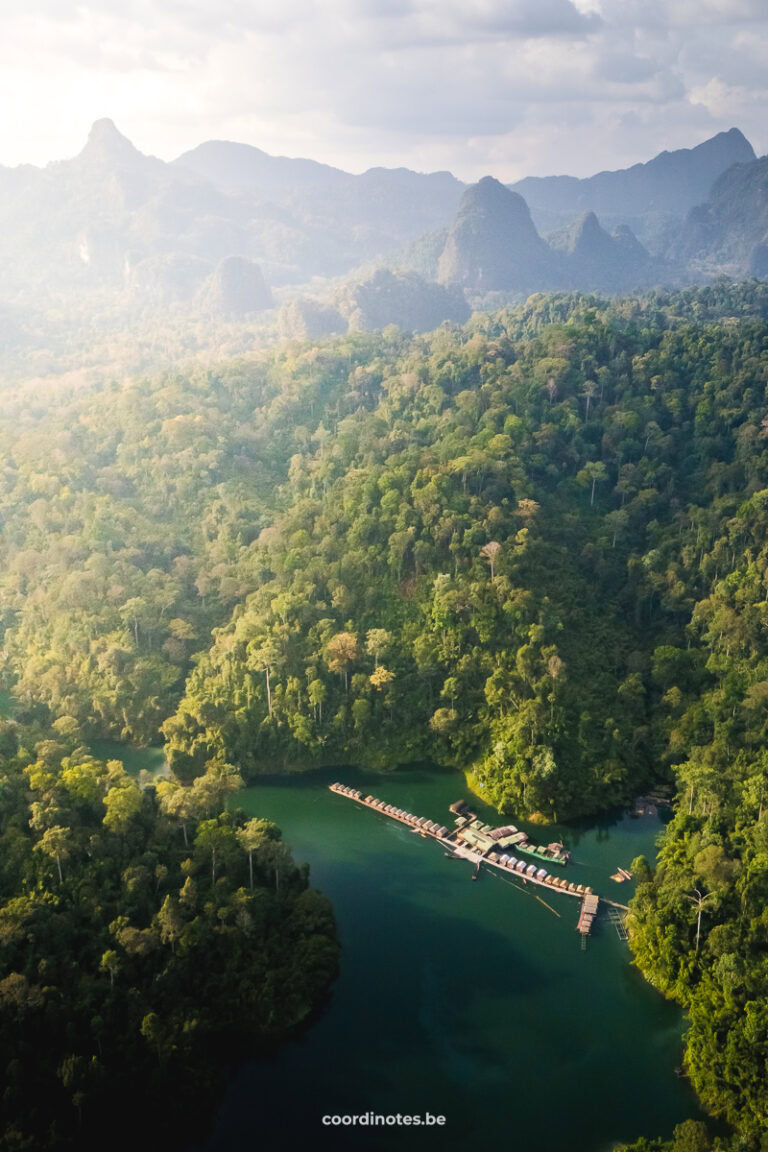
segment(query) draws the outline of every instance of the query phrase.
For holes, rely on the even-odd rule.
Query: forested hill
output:
[[[347,761],[389,764],[428,756],[472,770],[488,795],[506,808],[566,816],[626,797],[659,768],[652,720],[661,689],[651,663],[652,647],[667,641],[687,647],[686,625],[705,582],[685,550],[720,529],[749,492],[767,484],[761,434],[765,288],[722,286],[610,305],[586,297],[532,297],[526,306],[423,337],[404,338],[393,329],[311,345],[295,344],[211,371],[30,398],[8,398],[0,431],[5,466],[0,505],[5,524],[0,589],[6,670],[21,701],[76,720],[85,732],[150,742],[165,718],[174,765],[193,773],[217,750],[249,772]],[[186,695],[174,714],[193,657]]]
[[[549,316],[559,303],[542,297],[524,311],[477,320],[469,329],[408,342],[383,338],[349,374],[349,390],[313,437],[311,451],[294,454],[278,517],[244,553],[241,566],[256,588],[196,664],[178,713],[165,726],[176,770],[189,774],[218,751],[250,772],[349,761],[384,765],[429,757],[471,770],[478,786],[506,811],[568,816],[625,798],[660,770],[663,734],[655,723],[669,670],[654,650],[680,649],[686,664],[692,608],[708,586],[699,566],[701,548],[768,478],[760,426],[767,352],[763,319],[717,324],[671,323],[673,308],[704,308],[708,297],[699,294],[655,309],[647,303],[600,314],[594,306],[562,303],[564,323]]]
[[[764,753],[768,668],[765,626],[768,474],[768,289],[720,283],[686,293],[607,303],[595,298],[535,295],[522,307],[416,338],[385,332],[282,347],[209,371],[45,395],[8,397],[0,421],[2,546],[0,586],[4,671],[24,724],[55,724],[58,733],[152,741],[162,723],[183,796],[228,763],[245,775],[347,762],[385,768],[428,758],[469,771],[474,786],[506,812],[564,818],[620,802],[658,778],[675,782],[681,798],[655,873],[644,863],[631,936],[642,970],[690,1010],[687,1068],[706,1105],[739,1127],[747,1149],[768,1136],[764,1102],[765,1054],[768,1050],[768,770]]]

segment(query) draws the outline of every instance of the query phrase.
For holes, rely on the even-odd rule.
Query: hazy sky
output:
[[[6,0],[0,11],[0,98],[6,111],[0,126],[0,163],[43,162],[79,152],[92,120],[109,115],[141,150],[169,159],[206,138],[237,139],[280,154],[309,156],[358,171],[375,164],[404,164],[422,170],[448,168],[470,180],[488,172],[504,178],[564,171],[579,175],[648,158],[662,148],[686,147],[735,124],[744,130],[759,153],[765,150],[768,70],[768,0],[322,0]]]

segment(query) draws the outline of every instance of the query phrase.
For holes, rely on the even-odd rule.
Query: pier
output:
[[[549,874],[545,868],[504,853],[492,851],[485,853],[462,844],[457,839],[457,832],[424,817],[419,817],[371,795],[365,795],[359,790],[336,782],[329,786],[330,790],[407,826],[425,837],[433,839],[444,846],[452,857],[469,860],[477,865],[484,864],[507,874],[513,873],[526,884],[534,885],[582,899],[592,898],[596,910],[599,898],[593,895],[591,888],[569,882],[562,877]],[[589,921],[590,928],[594,915],[594,911]]]
[[[422,817],[418,817],[370,795],[364,797],[361,791],[335,782],[329,786],[331,791],[344,796],[410,827],[415,831],[444,843],[450,847],[448,828]]]

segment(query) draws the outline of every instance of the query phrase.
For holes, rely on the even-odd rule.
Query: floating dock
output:
[[[589,936],[598,908],[600,898],[596,895],[591,893],[584,896],[577,926],[577,931],[584,937]]]
[[[435,840],[449,850],[451,856],[468,860],[477,865],[485,864],[507,874],[513,873],[527,884],[536,885],[583,899],[590,896],[597,907],[598,897],[592,895],[592,889],[579,884],[570,883],[561,877],[553,876],[544,868],[517,858],[505,852],[492,851],[485,853],[461,843],[456,838],[458,830],[449,831],[446,826],[415,815],[370,795],[365,795],[359,790],[336,782],[329,786],[330,790],[401,823],[424,836]]]
[[[448,833],[448,828],[428,820],[423,817],[417,817],[397,807],[370,795],[364,797],[362,792],[339,783],[329,785],[331,791],[344,796],[400,822],[409,826],[414,830],[445,843],[451,846],[447,839]]]
[[[487,857],[494,852],[498,854],[508,854],[514,851],[528,855],[548,864],[566,865],[570,859],[570,854],[561,843],[551,843],[545,846],[533,843],[526,833],[513,825],[494,828],[478,819],[464,803],[462,809],[456,816],[455,838]],[[450,811],[456,812],[457,804],[451,806]]]

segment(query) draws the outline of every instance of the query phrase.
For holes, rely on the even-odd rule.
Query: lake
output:
[[[419,815],[449,823],[448,804],[462,796],[491,823],[502,823],[493,811],[469,795],[458,774],[411,768],[383,776],[350,771],[266,780],[240,794],[238,801],[249,814],[275,819],[298,860],[311,865],[311,881],[333,900],[342,944],[341,973],[327,1008],[299,1040],[286,1043],[273,1061],[255,1061],[242,1068],[228,1090],[209,1137],[197,1147],[208,1152],[260,1149],[437,1149],[496,1146],[528,1152],[601,1152],[640,1135],[667,1135],[680,1120],[701,1115],[687,1081],[674,1073],[681,1061],[682,1014],[643,981],[613,925],[604,918],[583,952],[576,930],[579,901],[535,887],[520,891],[506,877],[489,868],[473,883],[470,863],[447,859],[440,845],[327,789],[336,778]],[[514,820],[540,841],[563,837],[577,861],[567,876],[625,904],[632,885],[613,883],[609,875],[642,852],[652,859],[661,824],[657,817],[617,816],[579,828],[535,829]],[[321,1116],[370,1112],[446,1115],[445,1128],[326,1129]]]
[[[332,898],[342,945],[341,973],[325,1010],[298,1039],[284,1044],[273,1059],[246,1064],[231,1083],[208,1136],[195,1152],[280,1152],[284,1149],[439,1150],[490,1145],[520,1152],[605,1152],[640,1135],[668,1135],[678,1121],[702,1115],[687,1081],[675,1074],[681,1060],[682,1013],[656,993],[631,965],[628,948],[604,915],[583,951],[576,931],[578,900],[532,886],[521,892],[512,879],[487,868],[475,883],[471,864],[446,858],[440,845],[327,789],[335,778],[412,812],[450,825],[448,805],[462,797],[489,823],[502,823],[496,812],[469,794],[459,773],[409,768],[383,775],[348,770],[266,779],[240,793],[236,802],[249,813],[276,820],[297,861],[310,863],[312,884]],[[576,861],[562,873],[608,898],[627,903],[633,886],[611,882],[610,875],[642,852],[652,860],[662,823],[658,817],[617,815],[587,824],[541,829],[513,820],[536,840],[563,839]],[[360,1114],[368,1112],[445,1115],[445,1128],[328,1129],[320,1121],[325,1114]],[[95,756],[121,759],[129,771],[163,771],[163,749],[137,749],[106,740],[92,745]]]

